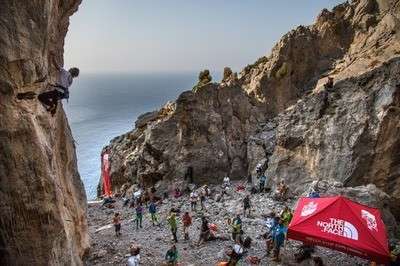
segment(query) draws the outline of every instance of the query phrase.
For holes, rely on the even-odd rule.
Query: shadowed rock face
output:
[[[19,101],[15,97],[17,93],[31,91],[39,93],[45,90],[48,83],[54,83],[57,73],[54,61],[62,66],[64,39],[68,29],[69,17],[77,10],[80,0],[28,1],[18,1],[6,0],[0,2],[0,213],[0,265],[82,265],[82,257],[89,246],[86,219],[86,197],[77,168],[74,141],[64,112],[61,106],[52,118],[37,100]]]
[[[146,184],[153,184],[158,181],[182,178],[187,167],[193,165],[195,182],[213,182],[227,174],[237,178],[254,174],[255,166],[260,162],[266,165],[266,157],[270,157],[269,176],[275,180],[286,179],[295,191],[302,192],[302,186],[318,178],[333,178],[351,186],[373,183],[393,197],[392,207],[396,209],[395,202],[400,197],[398,161],[399,126],[398,121],[398,63],[396,59],[400,52],[400,1],[358,0],[335,7],[332,11],[324,10],[318,17],[315,24],[307,27],[301,26],[285,35],[273,49],[270,57],[263,57],[245,68],[234,83],[210,84],[198,88],[195,93],[187,92],[181,94],[176,102],[160,110],[158,115],[152,113],[151,118],[141,118],[136,124],[141,126],[128,133],[113,140],[109,146],[111,150],[112,182],[116,189],[125,182],[138,180]],[[332,91],[325,90],[323,85],[328,76],[334,77],[335,85]]]

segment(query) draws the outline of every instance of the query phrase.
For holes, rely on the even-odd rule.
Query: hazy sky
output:
[[[65,62],[67,67],[75,65],[85,72],[165,72],[198,71],[205,68],[221,71],[224,66],[229,66],[238,71],[261,56],[266,55],[283,34],[298,25],[309,25],[314,21],[318,13],[325,7],[330,8],[343,1],[335,0],[147,0],[83,0],[78,12],[72,18],[65,46]]]

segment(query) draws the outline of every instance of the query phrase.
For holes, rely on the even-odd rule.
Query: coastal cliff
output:
[[[331,11],[323,10],[312,26],[300,26],[287,34],[275,45],[270,56],[261,57],[257,62],[244,68],[237,78],[217,83],[199,84],[195,90],[182,93],[175,102],[169,103],[159,110],[139,117],[134,130],[116,138],[104,149],[110,150],[111,178],[115,192],[124,184],[137,182],[149,186],[157,183],[160,187],[177,179],[183,179],[188,168],[193,167],[194,183],[220,182],[225,174],[237,179],[243,179],[255,174],[255,165],[270,161],[267,173],[274,181],[286,180],[295,193],[303,193],[305,186],[315,180],[332,178],[351,186],[364,185],[372,183],[390,195],[392,211],[400,218],[400,211],[396,203],[400,199],[399,148],[399,64],[397,58],[400,54],[400,1],[358,0],[339,5]],[[328,76],[334,78],[334,86],[328,90],[323,86],[327,81]]]
[[[0,225],[0,265],[82,265],[82,258],[89,247],[86,216],[86,197],[77,167],[74,141],[63,108],[59,106],[56,114],[53,118],[37,100],[18,101],[15,94],[30,91],[39,93],[45,90],[48,84],[54,82],[58,73],[55,62],[62,65],[64,40],[69,24],[69,18],[78,8],[81,0],[27,1],[17,1],[7,0],[0,2],[0,181],[0,208],[1,212]]]

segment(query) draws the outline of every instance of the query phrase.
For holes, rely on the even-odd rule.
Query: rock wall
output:
[[[360,76],[339,81],[331,90],[323,90],[305,97],[296,104],[279,115],[276,130],[276,145],[269,164],[268,175],[277,181],[282,179],[287,181],[295,192],[303,192],[306,184],[314,180],[333,179],[338,180],[348,186],[353,186],[372,183],[390,195],[393,209],[399,216],[400,183],[400,57],[391,60],[382,66]]]
[[[28,91],[40,92],[46,89],[48,83],[54,82],[56,75],[56,64],[62,65],[64,40],[69,24],[69,17],[77,10],[80,0],[24,1],[0,0],[0,213],[0,265],[82,265],[82,258],[89,247],[86,217],[86,196],[77,168],[74,141],[62,106],[59,106],[56,116],[52,117],[37,100],[20,101],[15,98],[17,93]]]
[[[286,179],[294,191],[302,192],[302,186],[319,178],[333,178],[351,186],[372,183],[392,196],[392,207],[398,211],[399,184],[398,155],[399,130],[397,109],[398,105],[398,63],[396,58],[400,55],[400,0],[358,0],[339,5],[331,11],[323,10],[313,25],[307,27],[301,26],[285,35],[273,49],[270,57],[263,57],[253,64],[246,67],[235,81],[201,86],[196,91],[183,93],[167,112],[151,113],[138,120],[136,129],[113,140],[107,148],[111,149],[112,181],[116,188],[129,181],[139,181],[145,184],[153,184],[158,181],[182,178],[187,167],[193,165],[196,182],[215,181],[227,174],[234,178],[245,177],[249,174],[253,174],[257,163],[266,163],[268,156],[271,162],[267,173],[274,180]],[[329,75],[336,81],[332,91],[325,90],[323,85]]]

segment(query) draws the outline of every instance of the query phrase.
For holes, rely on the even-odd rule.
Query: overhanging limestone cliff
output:
[[[51,117],[38,101],[18,101],[15,96],[20,92],[31,91],[40,92],[46,89],[48,83],[54,82],[57,73],[54,63],[62,64],[64,40],[69,24],[69,17],[77,10],[80,0],[26,1],[5,0],[0,2],[0,209],[1,213],[0,224],[0,265],[81,265],[83,256],[89,246],[87,231],[86,212],[86,197],[77,168],[74,142],[64,111],[60,106],[55,117]]]

